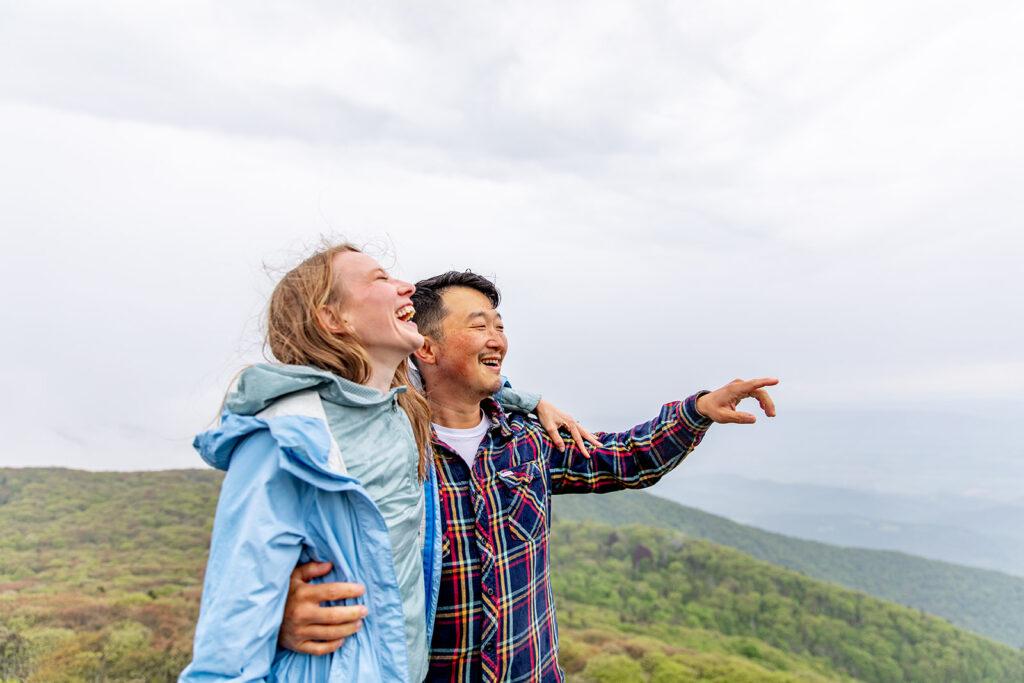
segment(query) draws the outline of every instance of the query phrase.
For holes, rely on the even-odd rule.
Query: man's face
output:
[[[477,290],[465,287],[451,287],[442,294],[443,304],[448,313],[442,322],[443,338],[437,344],[437,369],[451,381],[459,384],[464,390],[478,395],[482,399],[498,391],[501,387],[501,364],[508,347],[501,318],[486,296]]]

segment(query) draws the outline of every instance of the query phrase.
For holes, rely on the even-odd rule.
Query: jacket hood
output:
[[[354,407],[369,407],[391,403],[397,394],[405,391],[406,387],[393,388],[383,395],[375,388],[364,386],[337,376],[327,371],[305,366],[259,364],[250,367],[243,372],[234,391],[229,394],[225,402],[225,410],[238,415],[255,415],[283,396],[307,389],[316,389],[323,399],[339,405]]]
[[[219,426],[198,434],[192,444],[205,462],[214,468],[226,471],[237,448],[248,436],[256,432],[266,431],[281,453],[279,465],[311,483],[316,478],[292,470],[298,469],[307,470],[311,474],[332,476],[327,465],[330,448],[330,439],[322,420],[308,416],[290,415],[267,419],[250,416],[241,416],[225,411]]]
[[[218,469],[226,470],[237,446],[253,432],[268,430],[282,453],[281,467],[321,488],[334,488],[338,480],[349,481],[348,477],[332,471],[329,462],[331,439],[323,419],[302,415],[284,415],[273,417],[258,414],[279,399],[302,391],[313,390],[325,401],[348,407],[389,409],[406,387],[395,387],[382,395],[378,390],[349,381],[322,370],[305,366],[260,364],[250,367],[243,372],[234,391],[227,396],[219,425],[198,435],[192,444],[206,463]]]

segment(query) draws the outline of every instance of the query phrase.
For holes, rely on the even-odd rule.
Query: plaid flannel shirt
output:
[[[623,433],[598,434],[604,446],[591,448],[591,459],[584,458],[573,445],[560,454],[535,419],[519,415],[507,416],[491,398],[481,404],[491,423],[471,471],[457,454],[434,436],[434,452],[443,521],[442,577],[430,654],[428,681],[478,682],[482,681],[539,682],[564,681],[564,675],[557,663],[557,628],[549,575],[548,541],[550,521],[551,494],[601,492],[651,486],[695,449],[711,422],[695,411],[697,394],[683,401],[664,405],[657,418]]]

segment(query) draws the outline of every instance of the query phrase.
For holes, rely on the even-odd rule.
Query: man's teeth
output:
[[[500,360],[492,359],[485,360],[481,360],[482,364],[492,367],[496,368],[500,367]]]
[[[408,321],[412,319],[415,313],[415,308],[411,305],[405,305],[396,311],[395,314],[396,318],[403,321]]]

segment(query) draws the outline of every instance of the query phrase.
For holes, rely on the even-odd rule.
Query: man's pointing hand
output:
[[[779,380],[773,377],[747,381],[738,379],[715,391],[702,395],[697,399],[696,406],[698,412],[717,423],[729,423],[750,424],[756,422],[756,418],[753,414],[736,410],[738,403],[745,398],[751,397],[757,399],[766,416],[772,417],[776,415],[774,403],[763,387],[776,385]]]

